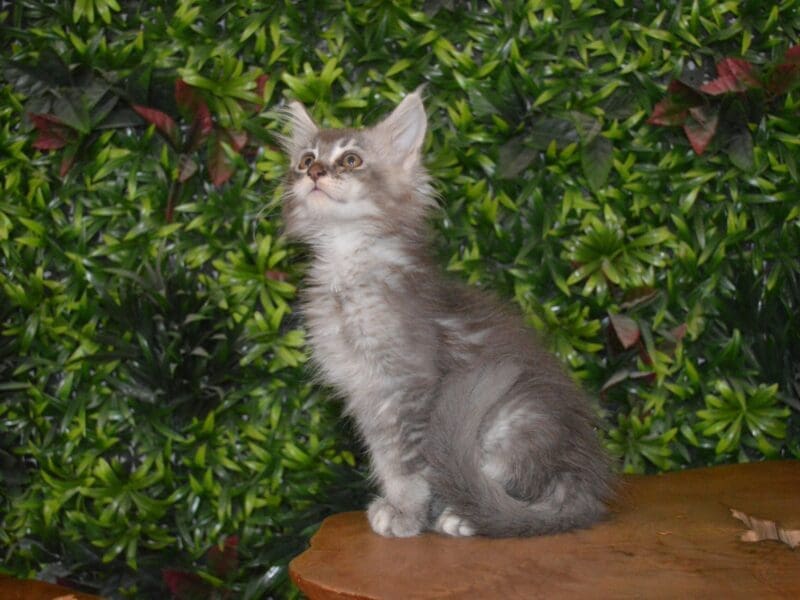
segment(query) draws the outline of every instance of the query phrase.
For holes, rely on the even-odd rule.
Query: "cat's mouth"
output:
[[[309,195],[314,194],[315,192],[325,196],[331,199],[332,199],[330,195],[324,190],[316,185],[314,185],[314,187],[309,191]]]
[[[309,191],[307,197],[312,198],[324,198],[334,202],[341,203],[342,201],[334,197],[329,193],[317,185],[315,184],[313,188]]]

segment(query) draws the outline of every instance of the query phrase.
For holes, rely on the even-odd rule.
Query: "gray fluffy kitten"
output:
[[[427,254],[427,217],[435,203],[421,154],[427,121],[419,91],[408,95],[385,120],[368,130],[320,129],[297,101],[286,109],[293,133],[282,142],[291,160],[284,211],[287,234],[309,243],[313,255],[305,297],[304,311],[314,358],[322,380],[340,392],[368,447],[374,473],[382,493],[367,509],[372,530],[384,536],[411,536],[430,529],[452,535],[522,536],[551,533],[590,525],[603,515],[612,480],[609,464],[594,432],[592,411],[582,393],[565,374],[555,358],[540,346],[517,314],[483,292],[444,278]]]

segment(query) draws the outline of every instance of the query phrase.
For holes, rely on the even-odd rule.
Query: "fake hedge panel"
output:
[[[0,534],[2,572],[75,583],[100,593],[124,597],[257,597],[292,594],[284,569],[326,513],[363,506],[368,493],[362,455],[335,403],[309,382],[304,331],[293,304],[307,254],[282,239],[279,204],[285,162],[274,146],[281,102],[296,97],[328,125],[371,124],[413,88],[425,82],[431,129],[425,153],[443,202],[435,222],[441,264],[457,276],[513,299],[598,401],[608,446],[628,473],[800,455],[800,322],[800,211],[797,158],[800,135],[799,2],[694,1],[664,8],[656,2],[250,2],[85,0],[49,2],[28,1],[3,6],[0,123]]]

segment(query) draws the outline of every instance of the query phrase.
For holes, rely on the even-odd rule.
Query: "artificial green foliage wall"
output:
[[[0,566],[13,574],[66,580],[109,595],[136,597],[259,597],[291,593],[284,568],[325,514],[361,506],[367,493],[358,445],[325,392],[311,385],[303,330],[294,303],[307,255],[281,238],[280,181],[285,165],[273,138],[281,128],[277,110],[286,98],[301,99],[321,122],[331,125],[373,123],[408,91],[425,82],[431,128],[426,151],[444,208],[434,221],[441,264],[457,276],[513,299],[595,397],[605,419],[607,443],[625,471],[644,472],[735,461],[800,456],[800,206],[797,158],[800,144],[800,61],[794,62],[800,27],[800,1],[594,2],[590,1],[252,2],[86,0],[45,2],[7,2],[0,15],[3,49],[0,118]],[[749,77],[780,77],[780,85],[712,85],[719,96],[699,93],[723,57],[747,61]],[[663,101],[669,89],[693,95],[692,113]]]

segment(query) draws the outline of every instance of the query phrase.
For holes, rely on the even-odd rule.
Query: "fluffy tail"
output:
[[[499,405],[505,404],[521,394],[532,394],[526,382],[526,370],[511,362],[449,377],[443,384],[440,399],[432,417],[429,458],[432,468],[434,498],[441,509],[447,507],[470,523],[479,535],[495,537],[527,536],[553,533],[588,526],[597,521],[605,512],[604,500],[610,495],[610,471],[607,460],[592,430],[588,409],[568,410],[579,423],[576,440],[562,441],[569,447],[568,456],[554,456],[548,451],[539,453],[532,443],[527,464],[521,466],[521,470],[530,473],[534,488],[527,498],[517,498],[508,493],[506,484],[487,475],[482,467],[484,458],[483,438]],[[573,404],[577,393],[566,380],[563,384]],[[541,407],[535,401],[530,410],[536,413]],[[541,436],[559,435],[543,431]],[[545,421],[540,427],[549,427]]]

